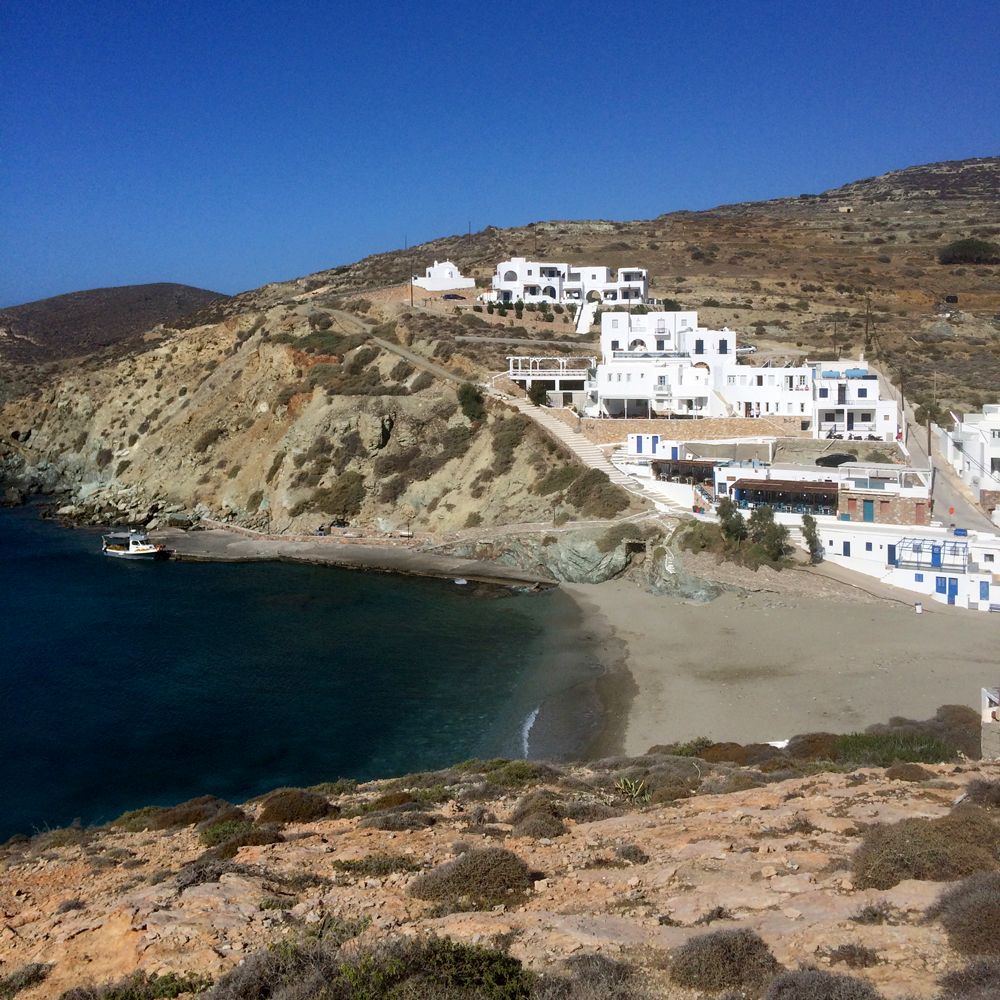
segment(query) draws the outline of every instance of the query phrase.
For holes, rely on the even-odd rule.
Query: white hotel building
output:
[[[899,430],[896,401],[880,399],[879,378],[860,362],[824,362],[782,367],[758,367],[738,364],[736,332],[700,328],[696,311],[636,313],[608,312],[601,315],[601,362],[589,384],[583,408],[587,415],[605,417],[795,417],[816,437],[837,436],[893,440]]]
[[[483,296],[484,300],[511,303],[516,301],[542,303],[581,303],[587,301],[623,303],[644,303],[648,292],[648,275],[645,269],[634,267],[621,267],[616,275],[609,267],[530,261],[522,257],[515,257],[498,264],[492,280],[492,291]]]

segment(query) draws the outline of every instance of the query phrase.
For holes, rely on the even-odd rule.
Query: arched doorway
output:
[[[550,285],[546,286],[542,289],[542,294],[544,297],[548,297],[554,300],[556,299],[556,291],[554,287]]]
[[[602,297],[600,292],[596,290],[592,290],[588,292],[586,298],[588,302],[602,302]]]
[[[502,280],[510,282],[518,281],[516,272],[512,270],[509,270],[504,273]]]

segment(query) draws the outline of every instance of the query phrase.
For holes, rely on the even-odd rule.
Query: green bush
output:
[[[596,546],[600,552],[607,553],[617,549],[623,542],[644,540],[643,530],[633,522],[618,523],[607,530],[597,541]]]
[[[911,818],[892,824],[876,824],[866,830],[861,844],[854,853],[852,864],[856,884],[861,888],[889,889],[906,879],[937,881],[952,881],[980,872],[996,871],[1000,866],[1000,828],[978,806],[959,807],[947,816],[934,819]]]
[[[993,264],[1000,263],[1000,246],[984,240],[975,238],[967,238],[950,243],[941,249],[938,254],[939,262],[946,265],[959,264]]]
[[[541,406],[546,404],[548,390],[542,382],[535,381],[531,385],[527,394],[529,401],[536,406]]]
[[[747,929],[720,930],[692,938],[673,953],[670,964],[669,978],[679,985],[697,989],[717,991],[731,987],[761,989],[781,968],[766,944],[755,932]]]
[[[939,920],[947,931],[950,946],[962,954],[1000,959],[1000,872],[975,874],[944,892],[927,912],[928,918]]]
[[[833,744],[832,756],[834,760],[858,767],[863,766],[887,767],[898,762],[941,763],[956,760],[958,755],[955,748],[942,740],[921,733],[892,732],[888,733],[856,733],[837,736]]]
[[[523,860],[511,852],[500,848],[481,848],[471,850],[429,872],[417,877],[409,887],[410,894],[418,899],[441,903],[452,911],[489,909],[498,904],[517,904],[532,886],[532,874]]]
[[[306,823],[325,818],[339,811],[325,797],[314,792],[303,789],[282,789],[272,793],[265,798],[258,821],[263,824],[272,823]]]
[[[536,481],[532,488],[533,492],[540,495],[548,495],[566,490],[584,470],[581,466],[571,465],[563,465],[552,469],[540,479]]]
[[[311,496],[296,503],[289,512],[294,517],[308,511],[317,511],[333,517],[348,519],[359,514],[365,496],[364,485],[364,477],[356,471],[347,471],[337,478],[332,486],[318,490]]]
[[[252,822],[246,819],[230,819],[211,823],[200,832],[199,837],[202,844],[207,847],[215,847],[231,839],[244,836],[252,830],[253,826]]]
[[[482,421],[486,415],[486,409],[482,392],[477,386],[471,383],[462,383],[457,392],[458,400],[463,414],[470,422],[475,423]]]
[[[603,470],[587,468],[572,484],[566,491],[566,501],[588,516],[598,518],[610,518],[629,507],[629,499],[627,493],[612,482]]]

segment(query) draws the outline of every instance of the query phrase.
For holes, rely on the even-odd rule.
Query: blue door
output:
[[[863,522],[874,522],[874,500],[865,499],[863,502]]]
[[[643,450],[643,435],[637,435],[636,440],[636,454],[642,454]]]
[[[851,547],[849,541],[843,541],[842,546],[842,555],[846,557],[850,557],[851,553]]]
[[[671,459],[676,460],[679,458],[679,450],[677,446],[671,446]]]
[[[958,588],[958,578],[948,578],[947,595],[948,604],[952,605],[956,604],[956,600]]]
[[[888,556],[888,564],[895,566],[896,564],[896,545],[892,544],[887,546]]]
[[[939,568],[942,564],[942,549],[941,545],[932,545],[932,554],[931,563],[932,567]]]
[[[651,442],[651,450],[652,454],[656,454],[658,450],[659,435],[652,435]]]
[[[979,596],[981,601],[989,601],[990,582],[986,581],[980,581],[979,586]]]

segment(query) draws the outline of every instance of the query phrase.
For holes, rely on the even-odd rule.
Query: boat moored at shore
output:
[[[147,534],[142,531],[134,531],[115,533],[102,536],[102,550],[105,555],[116,558],[135,560],[164,560],[169,558],[172,552],[163,545],[151,542]]]

